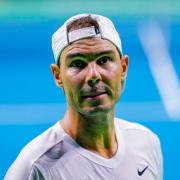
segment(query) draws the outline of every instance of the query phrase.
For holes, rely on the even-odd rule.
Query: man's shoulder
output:
[[[123,119],[117,118],[115,118],[116,123],[118,124],[121,129],[128,130],[137,130],[141,131],[152,132],[149,128],[146,127],[141,124],[135,122],[131,122]]]
[[[123,119],[115,118],[115,120],[117,124],[122,131],[126,131],[127,133],[131,133],[139,135],[144,135],[141,137],[145,137],[145,136],[149,138],[156,140],[154,141],[159,141],[159,139],[157,135],[151,130],[143,125],[138,123],[128,121]]]
[[[21,180],[22,179],[28,179],[29,175],[30,175],[33,164],[48,150],[54,146],[58,143],[63,139],[63,132],[61,128],[60,127],[59,123],[57,123],[51,127],[35,138],[26,145],[22,150],[15,161],[14,162],[9,169],[5,177],[5,180],[10,180],[17,179]]]

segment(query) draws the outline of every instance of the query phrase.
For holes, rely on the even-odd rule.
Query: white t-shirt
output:
[[[115,118],[115,129],[118,145],[118,149],[115,155],[111,158],[107,159],[97,154],[87,150],[78,145],[63,129],[59,122],[31,141],[21,152],[6,174],[5,180],[162,180],[162,158],[161,149],[158,137],[148,129],[138,124],[129,122]]]

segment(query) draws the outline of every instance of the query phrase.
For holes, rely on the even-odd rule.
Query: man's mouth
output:
[[[83,98],[88,99],[99,99],[103,97],[108,93],[104,92],[96,92],[94,93],[90,93],[83,96]]]

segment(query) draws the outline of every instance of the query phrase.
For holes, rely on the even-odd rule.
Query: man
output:
[[[56,83],[59,87],[63,89],[67,102],[67,110],[64,118],[28,144],[22,151],[5,176],[5,180],[30,180],[34,179],[49,180],[133,180],[137,179],[150,180],[162,180],[162,159],[160,145],[159,141],[156,135],[146,128],[140,125],[115,118],[114,116],[116,103],[121,95],[127,74],[128,64],[128,56],[123,55],[120,38],[114,26],[110,20],[103,16],[92,14],[81,14],[68,19],[54,34],[52,40],[53,51],[56,63],[51,65],[52,72]]]

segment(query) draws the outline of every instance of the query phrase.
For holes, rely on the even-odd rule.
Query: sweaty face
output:
[[[99,38],[93,38],[89,39],[85,39],[77,41],[72,44],[63,50],[61,55],[60,66],[60,75],[68,104],[70,106],[76,111],[82,113],[82,114],[93,115],[100,113],[104,113],[109,111],[113,109],[121,93],[121,89],[122,71],[123,71],[122,64],[119,54],[115,46],[107,40],[103,40]]]

